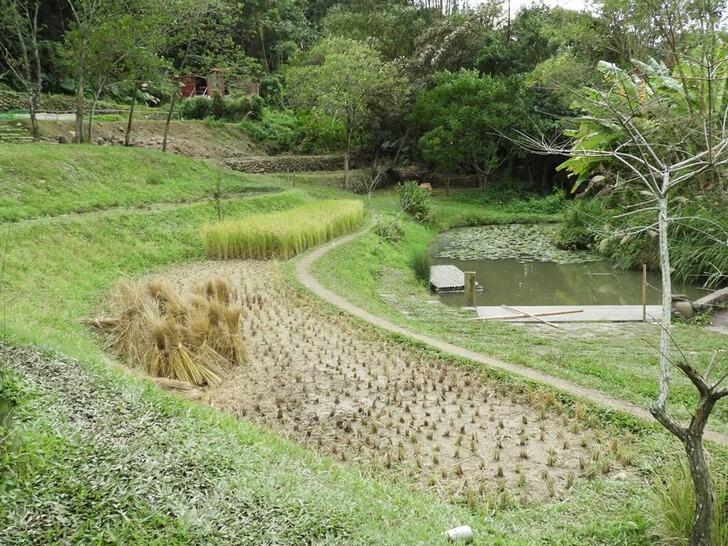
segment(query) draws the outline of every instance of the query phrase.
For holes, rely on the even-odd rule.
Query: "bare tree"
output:
[[[576,103],[583,111],[572,143],[560,143],[520,133],[515,140],[533,152],[570,156],[565,165],[582,180],[599,164],[606,163],[619,172],[617,188],[637,187],[647,200],[641,206],[624,214],[652,213],[653,222],[635,229],[632,234],[656,230],[659,238],[659,262],[661,275],[662,305],[659,346],[659,391],[650,413],[683,443],[688,460],[696,497],[695,514],[691,545],[709,546],[711,542],[711,522],[714,501],[713,488],[703,446],[703,435],[706,422],[716,403],[728,394],[728,388],[720,388],[728,373],[711,382],[708,378],[722,360],[717,355],[702,374],[683,354],[676,360],[671,355],[672,340],[671,327],[672,296],[669,230],[677,218],[671,215],[670,196],[680,187],[699,176],[728,164],[728,110],[724,96],[728,74],[728,58],[701,55],[680,59],[680,68],[671,70],[656,61],[645,63],[635,62],[631,73],[603,61],[599,67],[609,85],[603,89],[587,88],[575,93]],[[668,405],[670,370],[673,364],[689,379],[698,391],[698,403],[689,424],[683,425],[669,414]],[[682,74],[690,74],[690,79],[683,79]]]
[[[375,158],[371,166],[363,170],[361,181],[361,188],[367,195],[369,201],[371,201],[372,193],[379,187],[383,180],[386,173],[386,168],[378,162],[376,158]]]
[[[39,139],[39,133],[36,115],[42,88],[42,68],[40,55],[39,22],[40,0],[0,0],[0,57],[9,70],[26,91],[32,132],[34,140]]]

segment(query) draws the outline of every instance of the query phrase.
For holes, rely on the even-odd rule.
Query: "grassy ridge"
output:
[[[363,203],[355,200],[323,200],[283,212],[252,216],[241,221],[228,221],[206,226],[203,230],[203,243],[208,256],[219,259],[242,258],[265,259],[273,257],[281,259],[287,259],[314,246],[324,243],[336,237],[353,232],[361,225],[363,218]]]
[[[276,181],[261,182],[261,178],[218,167],[212,163],[147,149],[116,147],[96,147],[72,145],[35,144],[31,146],[0,146],[0,221],[15,221],[28,218],[94,210],[123,206],[139,206],[162,202],[187,202],[210,197],[216,189],[218,175],[223,193],[242,193],[268,190],[276,186]]]

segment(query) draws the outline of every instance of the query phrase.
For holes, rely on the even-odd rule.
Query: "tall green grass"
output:
[[[336,237],[355,231],[363,222],[363,203],[355,200],[326,200],[300,206],[288,211],[257,215],[238,221],[227,221],[207,226],[203,230],[203,245],[208,256],[220,259],[242,258],[263,259],[275,258],[287,259],[309,248],[326,242]]]
[[[695,513],[695,494],[687,462],[681,460],[679,464],[675,465],[666,475],[665,479],[656,483],[654,487],[654,499],[656,507],[656,529],[663,544],[687,546],[692,530]],[[715,499],[713,519],[711,524],[712,530],[712,544],[719,546],[728,544],[728,481],[723,473],[715,480]]]

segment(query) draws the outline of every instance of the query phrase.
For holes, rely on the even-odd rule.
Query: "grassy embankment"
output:
[[[495,206],[479,205],[476,218],[468,211],[473,205],[456,203],[456,198],[445,199],[434,198],[435,227],[422,225],[400,215],[405,234],[400,242],[385,242],[371,232],[331,252],[315,265],[315,273],[325,285],[346,295],[352,302],[396,322],[464,347],[530,367],[598,389],[617,397],[648,406],[656,393],[657,359],[652,345],[660,334],[657,327],[634,325],[600,329],[595,335],[564,334],[495,322],[465,320],[472,315],[452,308],[427,304],[427,288],[418,282],[410,266],[410,258],[414,252],[431,244],[439,230],[462,225],[512,222],[523,223],[554,220],[554,214],[524,213],[524,203],[518,201]],[[725,336],[697,326],[675,325],[674,339],[700,363],[706,365],[715,350],[725,349]],[[684,417],[696,398],[690,383],[676,372],[671,397],[675,414]],[[383,192],[373,200],[372,215],[396,215],[396,200],[394,195]],[[728,432],[728,408],[725,404],[716,408],[709,426]]]
[[[226,542],[258,544],[267,542],[372,544],[438,543],[442,530],[461,521],[476,524],[466,510],[411,491],[407,488],[361,476],[356,469],[342,467],[254,427],[158,390],[111,369],[95,338],[77,320],[91,313],[98,298],[120,277],[139,275],[170,264],[204,258],[199,229],[214,218],[213,205],[203,202],[151,210],[130,210],[19,221],[2,225],[4,256],[2,337],[13,343],[29,343],[83,360],[80,385],[65,392],[46,392],[34,377],[22,377],[3,382],[4,390],[21,399],[15,415],[13,455],[3,461],[0,512],[3,544],[89,542],[184,544]],[[60,153],[96,155],[98,164],[112,158],[96,177],[80,178],[59,201],[26,194],[26,178],[2,178],[12,188],[25,213],[39,216],[72,208],[74,191],[82,209],[115,204],[106,197],[137,188],[138,171],[162,155],[138,150],[34,146],[34,164],[53,163]],[[227,200],[225,217],[243,218],[254,213],[283,210],[315,200],[302,189],[288,189],[276,194]],[[15,147],[3,150],[2,168],[21,173],[25,161]],[[264,179],[227,173],[230,188],[253,185]],[[185,173],[194,165],[188,160],[170,155],[162,175],[174,166]],[[198,181],[209,188],[217,171],[201,164]],[[80,423],[69,409],[76,395],[87,413]],[[63,191],[63,179],[48,168],[48,186]],[[101,186],[100,202],[82,199]],[[172,189],[157,198],[175,200]],[[189,192],[207,193],[190,184]],[[60,368],[44,373],[52,378]]]

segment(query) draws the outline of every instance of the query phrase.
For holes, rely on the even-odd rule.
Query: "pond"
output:
[[[513,224],[504,226],[491,226],[458,229],[442,234],[431,249],[432,265],[447,264],[454,265],[464,271],[475,271],[477,280],[484,290],[477,295],[477,305],[597,305],[642,304],[641,272],[617,270],[608,262],[589,252],[560,250],[550,242],[555,228],[547,225],[531,226]],[[699,287],[681,283],[673,283],[674,293],[685,294],[691,299],[696,299],[707,293]],[[463,293],[438,294],[441,302],[460,307],[463,303]],[[655,288],[648,288],[648,304],[660,304],[660,294]],[[648,283],[656,287],[660,286],[659,274],[648,273]]]

